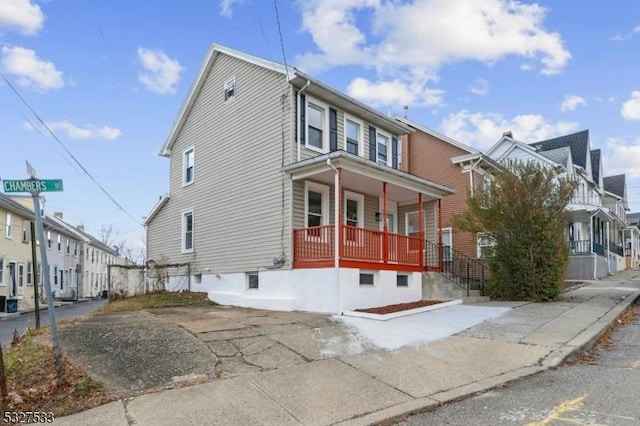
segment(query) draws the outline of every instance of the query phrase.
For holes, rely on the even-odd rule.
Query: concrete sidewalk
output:
[[[391,351],[384,350],[314,361],[303,364],[149,394],[109,404],[77,414],[56,419],[56,425],[203,425],[220,424],[241,425],[288,424],[321,425],[333,424],[356,425],[371,424],[405,414],[430,408],[556,366],[568,358],[579,355],[613,324],[620,314],[640,296],[640,271],[631,269],[599,281],[592,281],[565,293],[558,302],[540,304],[493,302],[473,305],[511,307],[506,313],[444,339]]]

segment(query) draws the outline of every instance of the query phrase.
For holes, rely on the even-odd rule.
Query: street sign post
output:
[[[62,355],[56,321],[48,262],[44,235],[43,221],[40,204],[40,192],[63,191],[63,183],[61,179],[36,179],[36,170],[26,161],[27,168],[27,172],[31,178],[24,180],[3,180],[3,188],[5,193],[28,192],[32,194],[34,205],[35,226],[38,239],[41,243],[39,246],[41,256],[42,272],[50,322],[57,375],[58,381],[62,384],[63,376]]]

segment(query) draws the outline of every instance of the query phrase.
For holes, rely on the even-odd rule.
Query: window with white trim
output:
[[[23,295],[24,293],[25,265],[24,263],[19,263],[18,266],[18,270],[17,291],[17,295]]]
[[[182,217],[182,253],[189,253],[193,252],[194,244],[194,214],[193,210],[183,212]]]
[[[408,287],[409,277],[407,274],[398,273],[396,281],[397,287]]]
[[[305,181],[305,228],[318,227],[329,224],[329,187],[324,185],[318,184],[313,182]],[[307,230],[307,237],[316,237],[327,236],[320,227],[316,229]]]
[[[477,254],[478,258],[482,259],[493,256],[493,249],[496,244],[495,239],[491,235],[487,234],[479,233],[477,236]]]
[[[78,252],[78,242],[76,241],[74,241],[74,256],[77,256]]]
[[[66,253],[69,254],[70,254],[70,240],[68,237],[65,239],[66,247]]]
[[[0,257],[0,285],[5,285],[4,278],[4,272],[5,266],[4,268],[5,262],[5,261],[4,257]]]
[[[259,277],[258,273],[247,273],[247,288],[250,290],[258,290],[259,288]]]
[[[57,236],[57,250],[60,252],[62,249],[61,235],[59,233]]]
[[[409,212],[405,213],[405,234],[409,236],[420,237],[420,216],[419,211]]]
[[[13,217],[11,213],[7,212],[6,214],[5,233],[5,237],[9,239],[13,239]]]
[[[349,117],[350,118],[345,118],[345,150],[350,153],[356,155],[362,156],[363,154],[362,131],[363,127],[362,123],[356,120]]]
[[[26,242],[25,243],[29,241],[28,238],[28,232],[27,230],[26,221],[23,220],[22,223],[22,242]]]
[[[31,261],[30,261],[28,262],[27,263],[27,285],[32,285],[33,283],[33,265]]]
[[[328,137],[329,133],[328,128],[328,107],[318,101],[307,98],[306,115],[306,137],[305,142],[307,147],[314,150],[319,151],[323,153],[328,151]]]
[[[184,151],[183,156],[183,186],[191,185],[194,181],[194,165],[195,159],[194,146]]]
[[[376,161],[381,164],[391,165],[390,144],[391,138],[387,135],[377,131],[376,138]]]
[[[51,248],[52,244],[51,231],[47,231],[47,247],[50,248]]]
[[[234,98],[235,96],[235,76],[227,80],[224,84],[224,96],[225,102]]]

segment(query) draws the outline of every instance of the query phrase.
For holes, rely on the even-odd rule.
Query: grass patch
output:
[[[207,293],[197,292],[173,292],[161,291],[151,293],[127,297],[122,297],[112,300],[101,309],[101,311],[112,312],[126,311],[142,309],[170,307],[195,306],[210,306],[217,305],[207,298]]]
[[[100,382],[90,377],[81,366],[73,364],[63,355],[63,381],[59,383],[56,373],[56,365],[52,347],[39,342],[49,331],[49,327],[36,331],[30,331],[19,341],[14,343],[3,353],[9,398],[4,409],[8,411],[29,411],[52,412],[58,417],[85,410],[105,403],[114,399]]]

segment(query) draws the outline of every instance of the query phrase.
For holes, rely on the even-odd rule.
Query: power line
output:
[[[284,44],[281,28],[277,3],[277,0],[274,0],[274,5],[276,16],[276,20],[280,42],[283,58],[285,66],[287,70],[287,79],[288,77],[288,70],[289,68],[287,62]]]
[[[115,199],[91,174],[69,150],[57,136],[47,125],[38,114],[21,95],[13,85],[6,77],[3,73],[0,73],[3,79],[16,95],[24,104],[53,138],[80,168],[94,183],[119,209],[141,226],[140,222],[121,205]]]

